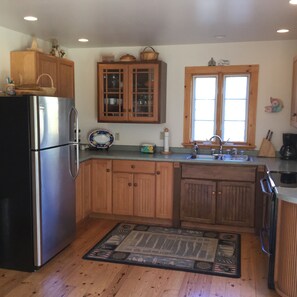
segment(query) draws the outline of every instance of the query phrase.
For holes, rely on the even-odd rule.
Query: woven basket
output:
[[[42,76],[46,76],[50,79],[51,85],[51,87],[40,87],[41,91],[44,92],[44,95],[54,95],[56,91],[56,88],[54,86],[53,80],[51,76],[49,74],[45,73],[41,74],[40,74],[37,79],[36,84],[39,85],[39,81]]]
[[[149,47],[145,47],[144,49],[140,54],[140,60],[144,61],[148,61],[157,60],[158,58],[159,53],[154,50],[153,48],[148,46]]]
[[[48,95],[50,96],[55,94],[56,90],[56,89],[54,86],[52,77],[48,74],[46,73],[42,73],[44,74],[39,75],[35,84],[21,84],[17,86],[16,87],[16,93],[21,95],[24,94],[43,95]],[[50,79],[51,85],[51,87],[43,87],[39,86],[39,82],[42,76],[46,76]],[[22,78],[20,78],[20,81],[22,81]]]

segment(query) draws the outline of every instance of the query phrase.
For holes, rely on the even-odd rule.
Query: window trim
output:
[[[257,98],[258,90],[258,85],[259,65],[238,65],[234,66],[199,66],[185,67],[185,86],[184,109],[183,145],[185,147],[189,147],[193,145],[193,140],[191,139],[192,131],[192,112],[193,108],[192,104],[193,76],[198,75],[218,75],[219,79],[218,82],[217,107],[216,122],[221,124],[222,116],[223,102],[222,98],[223,94],[222,93],[223,75],[236,75],[243,74],[248,72],[250,74],[250,78],[249,99],[248,106],[247,141],[246,143],[233,143],[231,147],[237,147],[247,149],[253,149],[256,147],[255,143],[256,121]],[[210,147],[213,145],[200,143],[200,146]],[[216,126],[216,134],[221,136],[221,132]]]

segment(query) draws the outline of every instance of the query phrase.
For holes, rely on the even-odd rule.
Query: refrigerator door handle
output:
[[[79,142],[79,135],[78,118],[78,113],[77,109],[73,106],[71,109],[70,116],[70,120],[69,118],[70,124],[69,122],[70,132],[70,139],[72,142],[73,138],[73,132],[74,134],[74,142],[77,143]],[[73,120],[72,114],[74,114],[74,123],[72,123],[72,118]]]
[[[76,156],[75,160],[76,166],[76,172],[74,178],[74,179],[78,176],[79,172],[79,144],[76,144],[75,151],[76,149],[76,153],[75,157]]]
[[[69,162],[70,173],[73,179],[76,179],[79,173],[79,149],[78,144],[73,144],[69,146],[70,151],[70,155]],[[74,146],[75,154],[71,153],[73,152],[72,150]],[[75,171],[74,173],[74,169],[75,167]]]

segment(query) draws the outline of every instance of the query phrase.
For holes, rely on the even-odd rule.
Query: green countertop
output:
[[[187,153],[173,153],[168,155],[159,153],[152,154],[148,154],[142,153],[138,151],[120,150],[80,150],[80,162],[82,162],[91,159],[101,159],[124,160],[154,161],[163,162],[177,162],[197,164],[203,163],[206,164],[234,164],[243,166],[262,165],[266,166],[268,171],[297,172],[297,160],[292,160],[289,161],[278,158],[251,157],[251,161],[242,161],[214,160],[196,159],[194,160],[186,158],[191,154]],[[288,202],[297,204],[297,188],[291,188],[277,187],[276,189],[277,197]]]

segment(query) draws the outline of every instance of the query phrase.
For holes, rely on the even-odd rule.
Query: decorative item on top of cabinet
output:
[[[297,128],[297,56],[296,56],[293,61],[293,72],[292,91],[291,108],[291,125]]]
[[[10,54],[10,67],[11,75],[17,85],[21,84],[35,84],[39,75],[46,73],[50,75],[53,80],[53,84],[57,89],[55,96],[74,98],[74,62],[67,59],[63,59],[36,51],[29,50],[27,51],[12,51]],[[44,77],[40,81],[40,87],[51,87],[51,81]]]
[[[98,63],[98,122],[116,122],[139,123],[164,123],[166,119],[166,72],[167,64],[161,61],[152,61],[148,62],[127,62],[105,63]]]

